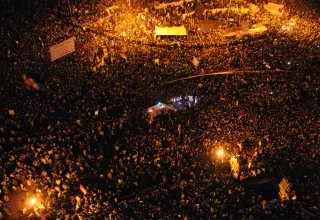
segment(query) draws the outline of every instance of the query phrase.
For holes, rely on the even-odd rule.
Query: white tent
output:
[[[276,15],[281,15],[282,13],[282,11],[281,11],[284,7],[284,5],[279,4],[275,4],[270,2],[266,5],[264,5],[264,9],[265,9],[271,13],[271,14]]]
[[[155,35],[158,36],[183,36],[187,35],[187,32],[185,27],[184,26],[168,27],[160,27],[156,26],[155,29]]]
[[[170,105],[163,103],[160,102],[155,105],[148,108],[147,113],[148,111],[149,122],[153,123],[152,122],[153,120],[157,115],[161,115],[163,109],[164,110],[168,110],[166,111],[170,110],[175,111],[177,110],[171,105]]]

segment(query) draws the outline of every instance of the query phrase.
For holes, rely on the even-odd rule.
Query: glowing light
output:
[[[164,108],[164,106],[161,102],[157,102],[159,103],[157,104],[160,109]]]
[[[220,157],[222,157],[224,154],[223,150],[221,149],[217,151],[217,155]]]
[[[296,22],[291,22],[293,21],[289,22],[289,25],[292,26],[296,25]]]
[[[29,204],[30,206],[34,206],[37,201],[37,199],[35,198],[33,198],[29,200]]]

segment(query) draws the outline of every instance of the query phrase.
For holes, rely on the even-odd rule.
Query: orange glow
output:
[[[37,201],[37,199],[35,198],[33,198],[29,200],[29,204],[30,206],[34,206]]]
[[[222,157],[224,154],[223,150],[221,149],[217,151],[217,155],[220,157]]]

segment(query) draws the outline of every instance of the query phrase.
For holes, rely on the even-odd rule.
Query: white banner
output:
[[[175,7],[183,5],[184,3],[185,2],[190,3],[188,2],[193,2],[193,0],[180,0],[180,1],[168,3],[162,3],[158,5],[155,6],[155,9],[164,9],[168,7],[168,6]]]
[[[161,27],[155,26],[155,35],[158,36],[171,36],[175,35],[176,36],[183,36],[187,35],[187,31],[185,27],[182,25],[183,26],[167,27]]]
[[[51,61],[54,61],[58,59],[75,51],[75,37],[73,37],[60,43],[52,46],[49,49]]]

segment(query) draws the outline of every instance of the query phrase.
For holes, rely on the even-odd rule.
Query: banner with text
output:
[[[73,37],[60,43],[52,46],[49,48],[50,56],[51,61],[54,61],[75,51],[75,37]]]

